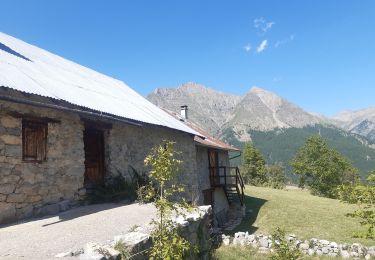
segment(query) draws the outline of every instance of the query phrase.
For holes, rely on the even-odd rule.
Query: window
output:
[[[46,160],[47,136],[48,123],[28,120],[22,120],[22,144],[23,160],[33,162],[41,162]]]

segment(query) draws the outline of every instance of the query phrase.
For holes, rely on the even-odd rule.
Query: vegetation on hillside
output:
[[[249,131],[253,143],[263,155],[268,164],[272,164],[276,162],[282,162],[285,167],[286,172],[289,178],[295,182],[298,180],[292,174],[292,169],[289,163],[297,151],[304,143],[306,139],[312,135],[319,135],[326,140],[329,146],[338,151],[351,161],[354,167],[358,168],[360,176],[364,180],[366,179],[370,170],[372,170],[375,164],[375,150],[366,145],[367,140],[365,138],[350,134],[337,128],[320,125],[315,125],[302,128],[276,129],[272,131],[265,132],[252,130]],[[245,143],[238,140],[232,128],[228,128],[222,133],[222,138],[229,143],[241,149],[244,147]],[[239,159],[232,164],[242,164]]]
[[[342,201],[358,205],[358,209],[352,212],[347,214],[347,216],[352,218],[359,219],[359,223],[365,228],[361,231],[357,231],[354,235],[356,237],[371,239],[375,240],[375,173],[372,173],[368,178],[367,184],[362,183],[355,186],[351,185],[343,185],[339,187],[339,196]]]
[[[338,186],[344,184],[353,184],[357,182],[358,178],[357,174],[358,170],[354,168],[346,158],[334,149],[330,148],[324,139],[317,134],[306,139],[305,143],[299,148],[296,154],[290,163],[293,169],[293,172],[299,176],[299,181],[300,187],[305,187],[306,184],[311,190],[313,194],[332,198],[336,197]]]
[[[259,150],[251,143],[247,143],[244,148],[243,153],[243,157],[242,161],[241,170],[245,183],[257,186],[268,186],[274,188],[281,188],[285,187],[286,180],[284,170],[282,163],[276,163],[272,165],[266,165],[266,162]]]

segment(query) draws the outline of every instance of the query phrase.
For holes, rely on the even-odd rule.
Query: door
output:
[[[100,185],[104,183],[104,140],[103,133],[101,130],[90,128],[86,128],[84,131],[84,140],[85,162],[85,169],[84,182],[85,186],[95,186]]]
[[[218,156],[218,152],[213,150],[209,150],[208,152],[209,162],[209,168],[210,174],[211,186],[219,185],[220,183],[219,171]]]

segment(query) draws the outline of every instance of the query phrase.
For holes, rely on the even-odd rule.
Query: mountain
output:
[[[314,134],[319,134],[334,148],[343,154],[360,170],[360,174],[364,178],[368,175],[368,171],[375,168],[375,150],[370,147],[371,142],[368,138],[375,137],[375,109],[370,109],[354,112],[343,112],[331,119],[315,113],[307,112],[296,105],[271,92],[258,87],[253,87],[243,96],[230,95],[195,83],[187,83],[175,88],[158,88],[147,97],[151,102],[162,108],[179,113],[180,105],[188,105],[189,119],[199,125],[214,136],[218,137],[239,148],[243,147],[246,142],[252,141],[261,151],[269,163],[280,161],[285,165],[290,177],[292,177],[289,162],[306,138]],[[240,159],[236,159],[238,164]]]
[[[366,137],[374,143],[375,143],[375,107],[365,109],[356,111],[344,111],[339,113],[333,117],[334,121],[333,122],[338,126],[344,129],[348,132],[358,134]]]
[[[200,125],[207,131],[216,136],[219,135],[222,127],[230,118],[233,114],[236,106],[242,97],[238,96],[222,93],[195,83],[188,83],[176,88],[158,88],[152,93],[147,96],[147,99],[156,105],[162,108],[179,113],[180,107],[182,105],[187,105],[188,107],[189,118]]]
[[[158,88],[147,97],[151,102],[165,109],[178,112],[181,105],[188,105],[189,109],[189,119],[200,125],[207,131],[216,136],[220,136],[223,130],[232,126],[238,139],[244,141],[250,141],[250,136],[246,133],[250,129],[264,131],[271,130],[277,128],[301,127],[324,122],[322,118],[313,115],[307,112],[273,93],[257,87],[253,87],[246,95],[242,96],[229,95],[195,83],[188,83],[175,88]]]

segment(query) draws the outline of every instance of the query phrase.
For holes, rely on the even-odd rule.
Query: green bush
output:
[[[347,217],[358,218],[360,223],[366,229],[363,231],[361,231],[354,234],[354,237],[360,238],[375,239],[375,174],[370,174],[367,180],[369,182],[366,184],[350,185],[342,185],[338,187],[339,198],[344,202],[350,203],[358,205],[358,209],[351,213],[347,213]]]
[[[257,186],[258,185],[263,185],[267,182],[266,169],[266,163],[261,153],[256,148],[253,144],[247,143],[244,148],[243,153],[243,160],[241,170],[243,177],[245,183]]]
[[[284,230],[280,228],[278,228],[273,232],[272,236],[273,246],[273,252],[270,256],[270,260],[293,260],[302,259],[302,254],[299,250],[294,244],[293,242],[287,240],[286,235]]]

